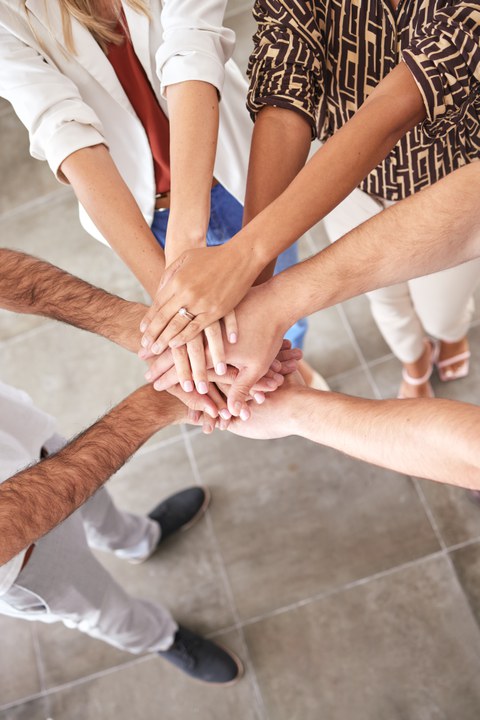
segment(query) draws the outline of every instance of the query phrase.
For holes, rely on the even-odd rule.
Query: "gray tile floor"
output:
[[[207,483],[214,498],[206,519],[188,534],[173,540],[151,562],[135,568],[107,555],[101,559],[129,591],[150,598],[161,598],[181,621],[228,644],[241,655],[247,666],[246,677],[233,689],[208,688],[191,681],[153,657],[132,657],[63,627],[29,624],[0,617],[0,720],[108,720],[196,718],[210,720],[476,720],[480,714],[480,509],[471,504],[463,491],[377,469],[298,439],[258,443],[220,434],[209,437],[176,427],[162,431],[110,482],[110,489],[120,506],[144,513],[163,496],[192,483]],[[13,316],[5,312],[0,315],[0,378],[26,389],[40,406],[55,415],[64,434],[77,432],[142,381],[142,369],[136,359],[105,341],[47,320]],[[78,224],[76,207],[69,190],[56,184],[46,167],[28,157],[28,137],[6,104],[1,104],[0,199],[1,244],[31,252],[129,298],[142,297],[136,282],[109,250],[86,236]],[[326,374],[333,388],[373,398],[394,394],[400,372],[373,324],[364,297],[312,317],[306,357]],[[469,378],[449,385],[434,384],[438,396],[480,401],[480,325],[478,319],[471,333],[473,367]],[[253,25],[246,14],[230,18],[239,32],[238,60],[244,66]],[[324,242],[319,227],[302,245],[307,254]]]

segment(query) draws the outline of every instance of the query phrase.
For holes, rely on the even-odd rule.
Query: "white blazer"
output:
[[[117,167],[136,200],[148,224],[153,220],[155,188],[153,163],[147,136],[108,60],[88,31],[76,19],[72,20],[73,38],[77,54],[71,55],[65,51],[58,0],[3,0],[0,4],[0,95],[11,102],[17,114],[29,131],[31,156],[47,161],[59,180],[66,182],[58,167],[75,150],[101,143],[107,146]],[[168,114],[162,91],[167,85],[188,80],[202,80],[213,84],[221,94],[219,135],[214,173],[217,179],[239,200],[243,202],[252,125],[245,106],[246,84],[239,69],[230,58],[234,47],[234,32],[221,26],[227,0],[149,0],[151,19],[123,5],[135,51],[151,83],[162,109]],[[96,238],[106,242],[84,209],[80,206],[80,219],[85,229]]]

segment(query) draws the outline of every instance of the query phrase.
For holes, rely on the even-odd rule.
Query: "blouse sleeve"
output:
[[[460,2],[446,7],[435,14],[435,20],[414,37],[408,48],[403,51],[403,59],[412,73],[424,100],[427,117],[424,128],[432,135],[436,134],[444,121],[451,122],[460,121],[468,108],[478,97],[480,90],[480,1]]]
[[[312,137],[316,137],[323,90],[323,72],[325,53],[318,24],[313,15],[311,2],[292,2],[288,0],[256,0],[254,7],[254,16],[258,25],[254,40],[254,48],[250,58],[247,72],[250,80],[247,105],[252,117],[266,104],[290,109],[302,115],[310,125],[312,130]]]

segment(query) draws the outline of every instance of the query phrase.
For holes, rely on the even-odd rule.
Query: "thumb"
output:
[[[250,398],[250,392],[262,374],[261,369],[256,365],[241,368],[229,391],[227,401],[228,409],[233,416],[240,416],[242,420],[247,420],[250,415],[247,402]]]

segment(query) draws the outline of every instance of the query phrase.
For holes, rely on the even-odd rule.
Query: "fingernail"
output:
[[[241,420],[245,421],[249,419],[250,417],[250,413],[248,409],[244,408],[240,411],[240,416]]]
[[[271,378],[267,378],[266,381],[267,386],[272,389],[276,389],[278,385],[278,384],[275,380]]]
[[[148,381],[152,379],[152,373],[151,371],[147,371],[144,376],[147,381],[148,379]]]
[[[297,368],[297,362],[294,360],[290,360],[285,363],[284,366],[285,369],[294,370]]]
[[[199,393],[202,394],[207,394],[208,392],[208,384],[202,381],[197,384],[197,388]]]
[[[237,417],[238,416],[241,410],[241,404],[240,402],[236,402],[234,405],[234,413]]]
[[[151,349],[153,353],[158,354],[160,353],[161,346],[159,344],[155,343],[152,347]]]
[[[141,340],[141,344],[143,348],[147,348],[149,344],[149,339],[147,336],[143,336]]]
[[[194,388],[193,383],[192,381],[185,381],[183,384],[183,388],[185,392],[192,392]]]
[[[231,418],[231,413],[227,410],[229,409],[225,408],[219,411],[220,416],[224,419],[227,420]]]
[[[222,362],[223,363],[218,363],[216,366],[216,374],[220,375],[224,375],[226,373],[227,369],[226,364]]]
[[[153,386],[154,389],[160,391],[162,389],[160,381],[158,381],[154,383]]]
[[[143,360],[144,359],[147,357],[148,353],[148,351],[147,350],[142,348],[137,353],[139,358]]]
[[[148,325],[146,321],[142,321],[140,325],[140,332],[144,333],[148,326]]]
[[[233,344],[237,342],[237,334],[235,333],[230,333],[229,338],[229,342]]]
[[[279,371],[280,370],[282,366],[280,361],[276,360],[275,360],[272,362],[271,369],[275,371]]]
[[[263,393],[259,392],[255,392],[257,393],[254,393],[254,398],[257,403],[257,404],[261,404],[265,401],[265,397]]]
[[[274,380],[278,381],[276,382],[278,383],[283,381],[283,376],[281,374],[277,373],[275,373],[274,376]]]

